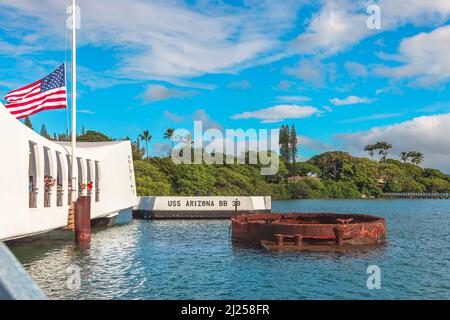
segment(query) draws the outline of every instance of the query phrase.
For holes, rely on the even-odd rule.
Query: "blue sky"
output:
[[[135,138],[146,128],[153,134],[153,155],[164,149],[163,133],[168,128],[191,128],[193,120],[203,120],[207,126],[229,129],[278,128],[282,123],[295,124],[301,139],[300,157],[305,158],[326,150],[343,149],[361,156],[363,145],[384,139],[394,143],[393,154],[410,150],[421,150],[427,158],[426,165],[437,167],[450,172],[450,1],[432,0],[347,1],[343,0],[313,1],[209,1],[79,0],[82,23],[79,33],[78,65],[79,69],[78,127],[100,130],[116,138],[128,136]],[[66,1],[0,0],[0,96],[45,76],[67,59],[70,64],[70,53],[65,51],[66,39]],[[67,113],[63,111],[46,111],[31,117],[36,128],[45,123],[49,132],[65,131]],[[369,29],[367,7],[375,3],[380,7],[381,29]]]

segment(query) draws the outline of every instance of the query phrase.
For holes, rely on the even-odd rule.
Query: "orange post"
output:
[[[336,244],[340,246],[342,246],[344,243],[344,229],[340,226],[336,227],[335,227],[333,231],[334,231]]]
[[[91,198],[87,196],[82,196],[78,198],[76,203],[75,222],[75,238],[76,242],[86,242],[90,241],[91,237]]]

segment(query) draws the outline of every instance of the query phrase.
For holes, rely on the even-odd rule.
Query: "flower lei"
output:
[[[44,179],[45,191],[49,192],[56,184],[56,180],[54,179],[50,176],[45,176]]]

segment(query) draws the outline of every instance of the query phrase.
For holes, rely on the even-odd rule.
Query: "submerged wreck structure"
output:
[[[232,238],[234,242],[245,244],[260,245],[270,250],[328,251],[340,250],[384,243],[387,235],[385,219],[369,215],[321,213],[314,214],[298,213],[274,213],[270,214],[260,214],[236,216],[232,220]]]

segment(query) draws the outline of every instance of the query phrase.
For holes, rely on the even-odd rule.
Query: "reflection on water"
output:
[[[315,299],[430,298],[450,298],[450,201],[443,200],[357,201],[316,200],[276,201],[273,206],[276,211],[368,213],[386,217],[388,224],[388,242],[386,246],[343,253],[335,252],[270,252],[258,247],[245,247],[234,245],[230,242],[230,222],[223,221],[132,221],[130,212],[122,213],[114,227],[94,230],[90,247],[83,249],[73,243],[73,234],[61,231],[29,240],[16,241],[8,244],[19,259],[49,297],[75,299]],[[379,265],[382,271],[382,290],[369,291],[366,286],[368,265]],[[75,266],[81,269],[81,286],[79,290],[68,289],[67,283]]]
[[[327,246],[323,245],[316,245],[307,247],[303,244],[303,248],[299,250],[291,246],[286,246],[283,248],[278,248],[270,250],[272,248],[266,249],[262,248],[259,245],[250,243],[244,243],[241,241],[232,241],[233,253],[242,251],[257,250],[266,253],[268,249],[271,253],[284,256],[291,255],[297,256],[303,258],[309,254],[313,254],[316,259],[333,259],[341,257],[351,257],[365,259],[373,258],[385,254],[388,247],[386,243],[367,245],[362,245],[354,246],[356,245],[339,246],[331,245]]]

